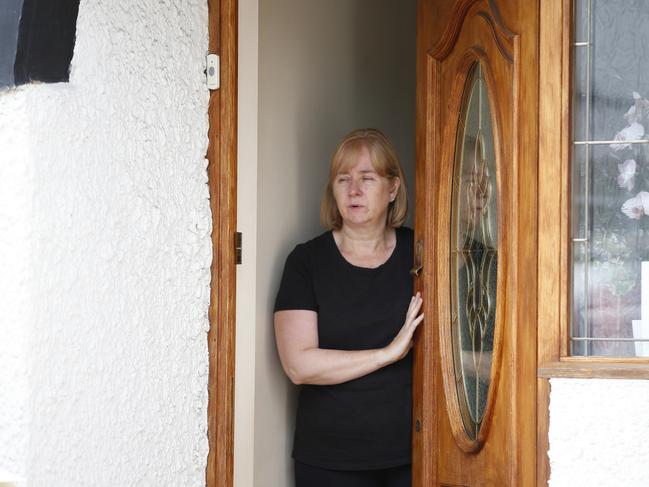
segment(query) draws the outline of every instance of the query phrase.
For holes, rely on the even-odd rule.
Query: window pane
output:
[[[649,4],[649,0],[574,0],[573,10],[574,22],[572,89],[573,150],[572,155],[572,273],[571,350],[573,355],[624,356],[649,356],[649,139]],[[642,273],[643,261],[646,272]]]
[[[3,87],[12,86],[14,81],[13,71],[18,35],[18,30],[23,1],[21,0],[4,0],[0,2],[0,91]]]

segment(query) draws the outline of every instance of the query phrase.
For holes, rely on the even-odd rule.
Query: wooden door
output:
[[[416,278],[416,287],[423,292],[426,319],[416,339],[415,354],[413,443],[414,447],[414,486],[525,487],[536,485],[536,199],[538,90],[538,4],[536,0],[420,0],[418,10],[417,146],[416,254],[424,269]]]

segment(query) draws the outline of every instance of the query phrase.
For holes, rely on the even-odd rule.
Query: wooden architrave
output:
[[[540,371],[545,369],[548,364],[558,364],[560,357],[567,353],[568,281],[568,244],[567,240],[569,229],[567,220],[569,187],[568,182],[569,134],[570,81],[569,46],[571,35],[570,22],[571,0],[548,0],[540,3],[540,41],[539,52],[540,64],[545,67],[539,73],[539,98],[545,101],[539,105],[539,132],[544,135],[539,138],[539,173],[538,194],[539,199],[538,236],[538,328],[537,355],[538,359],[537,402],[537,487],[548,486],[550,474],[548,453],[549,447],[549,407],[550,385],[547,377],[541,377]]]
[[[440,87],[426,82],[433,78],[433,67],[427,51],[430,42],[429,37],[434,34],[433,23],[437,19],[432,13],[430,1],[417,1],[417,63],[416,118],[415,215],[415,240],[417,247],[433,241],[430,252],[423,251],[419,256],[423,268],[414,283],[414,289],[423,296],[435,294],[437,287],[434,265],[436,257],[434,226],[430,224],[428,216],[435,214],[435,202],[430,188],[435,187],[434,161],[438,160],[435,150],[439,145],[440,135],[440,122],[438,110],[434,110],[434,101],[440,98]],[[438,387],[438,378],[434,371],[439,367],[439,357],[434,351],[435,334],[436,330],[435,323],[425,319],[415,332],[413,352],[413,421],[412,427],[413,449],[413,469],[412,486],[419,487],[438,485],[437,461],[435,444],[439,414],[432,400]],[[425,316],[433,316],[434,308],[432,300],[424,299],[422,310]]]
[[[208,335],[209,363],[208,398],[208,437],[209,449],[206,471],[206,487],[233,487],[234,378],[235,361],[235,310],[236,274],[235,245],[236,223],[237,137],[237,54],[238,0],[208,0],[209,20],[209,53],[220,54],[220,89],[210,92],[209,110],[208,182],[212,215],[212,247],[211,284],[209,314],[210,329]]]
[[[569,259],[569,206],[570,108],[570,47],[571,29],[570,22],[571,0],[549,0],[541,3],[540,34],[540,64],[545,67],[540,72],[539,97],[544,100],[539,109],[539,130],[543,135],[539,141],[539,229],[538,258],[539,262],[538,297],[538,320],[545,325],[538,327],[538,367],[543,368],[552,363],[558,363],[561,357],[567,355],[569,338],[568,331],[569,286],[568,281]]]

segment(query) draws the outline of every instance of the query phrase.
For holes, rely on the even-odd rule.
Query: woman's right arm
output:
[[[366,375],[403,358],[412,346],[412,338],[416,328],[423,318],[423,314],[417,316],[422,304],[422,297],[418,294],[411,299],[404,324],[398,334],[388,346],[378,349],[346,351],[319,348],[317,328],[317,312],[307,310],[285,310],[275,312],[274,318],[277,347],[282,365],[286,373],[294,384],[306,384],[329,385],[343,383]]]

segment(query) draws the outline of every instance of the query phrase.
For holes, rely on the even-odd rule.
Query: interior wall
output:
[[[258,14],[259,0],[238,0],[239,35],[238,40],[238,107],[237,193],[237,227],[243,236],[242,263],[237,265],[236,288],[235,410],[234,419],[234,487],[254,487],[255,397],[255,366],[256,360],[255,337],[256,333],[257,277],[256,259],[257,251],[257,214],[258,94],[259,18]]]
[[[27,85],[0,92],[0,404],[0,470],[9,470],[25,478],[27,486],[204,486],[208,445],[206,437],[208,364],[207,338],[211,251],[211,223],[206,166],[208,93],[203,73],[207,44],[208,8],[205,0],[118,2],[110,0],[82,0],[79,10],[76,45],[69,83]]]
[[[290,383],[282,371],[275,348],[272,320],[273,304],[285,258],[295,245],[320,233],[319,206],[331,155],[341,137],[358,127],[377,127],[383,129],[396,147],[405,168],[407,181],[413,183],[414,174],[415,66],[415,0],[395,2],[390,0],[258,0],[258,102],[257,137],[248,140],[258,144],[255,172],[241,166],[254,163],[249,159],[238,161],[246,177],[239,179],[240,196],[251,195],[250,186],[256,184],[255,243],[244,234],[244,259],[250,245],[255,245],[255,279],[244,278],[255,288],[239,289],[239,307],[254,300],[254,318],[246,310],[247,322],[238,317],[238,368],[254,356],[254,379],[250,385],[237,384],[237,413],[254,419],[254,433],[238,420],[235,435],[236,451],[253,453],[253,484],[243,483],[252,476],[241,471],[247,460],[235,460],[237,486],[293,485],[290,455],[297,388]],[[240,154],[250,135],[251,118],[240,129]],[[247,42],[253,22],[240,25],[240,42]],[[248,362],[236,375],[240,381],[251,366]],[[244,1],[241,12],[254,7],[255,2]],[[254,339],[250,334],[244,327],[255,327]],[[240,58],[240,68],[249,62]],[[240,104],[247,104],[240,92]],[[247,343],[239,343],[242,336]]]

